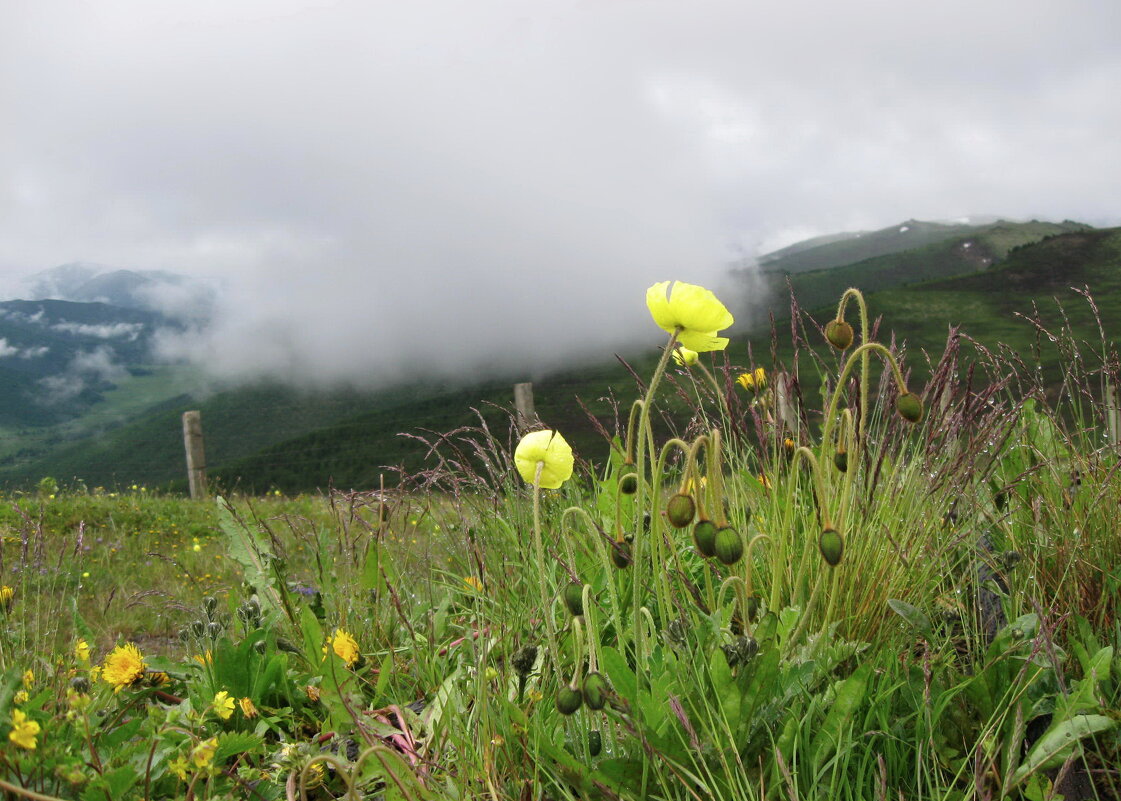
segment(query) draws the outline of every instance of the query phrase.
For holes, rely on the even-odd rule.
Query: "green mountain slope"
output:
[[[1042,239],[1047,236],[1085,229],[1084,224],[1068,221],[1057,223],[1033,221],[1020,223],[1001,220],[983,225],[938,223],[909,220],[901,224],[873,232],[861,232],[836,241],[827,241],[808,247],[797,245],[766,255],[759,260],[759,266],[766,273],[795,275],[811,271],[826,270],[882,257],[888,257],[952,240],[962,243],[976,239],[982,239],[991,258],[1000,259],[1013,247]]]

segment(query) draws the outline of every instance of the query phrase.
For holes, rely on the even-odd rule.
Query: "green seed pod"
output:
[[[898,396],[896,402],[896,409],[900,416],[909,422],[914,423],[918,423],[923,417],[924,410],[922,401],[917,395],[906,390]]]
[[[673,527],[679,529],[684,528],[691,524],[695,516],[696,510],[696,503],[690,494],[678,493],[669,499],[666,508],[666,515],[667,519]]]
[[[819,538],[819,549],[826,562],[831,566],[835,566],[839,564],[842,559],[844,547],[844,543],[842,535],[830,526],[826,526],[823,530]]]
[[[588,748],[590,756],[594,757],[599,755],[602,750],[602,737],[601,732],[597,729],[591,729],[588,734]]]
[[[583,607],[583,584],[576,582],[567,584],[563,592],[563,600],[570,613],[575,617],[582,616],[584,612]]]
[[[720,562],[726,565],[732,565],[739,561],[744,551],[743,541],[737,530],[729,525],[717,530],[715,537],[715,553]]]
[[[584,702],[590,710],[600,710],[606,705],[607,683],[605,678],[598,672],[589,672],[584,678],[582,685],[582,694]]]
[[[701,555],[707,558],[713,557],[716,553],[716,537],[717,533],[715,524],[711,521],[706,519],[700,521],[695,525],[693,533],[696,546]]]
[[[579,689],[568,686],[562,686],[557,692],[555,703],[558,711],[564,715],[572,715],[579,709],[583,702],[583,697]]]
[[[638,481],[636,473],[630,472],[621,476],[619,480],[619,488],[622,493],[626,495],[632,495],[637,491]]]
[[[632,551],[631,544],[625,540],[614,543],[611,554],[612,560],[617,568],[622,569],[629,567],[632,561]]]
[[[854,338],[854,332],[852,326],[844,320],[835,319],[826,324],[825,330],[825,335],[828,342],[837,349],[843,351],[847,349],[852,345]]]
[[[848,457],[846,451],[838,451],[834,454],[834,458],[833,460],[836,467],[841,473],[846,473],[848,465]]]

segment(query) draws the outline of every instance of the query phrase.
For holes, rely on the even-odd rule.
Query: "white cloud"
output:
[[[84,336],[88,336],[103,339],[112,339],[123,338],[130,342],[136,340],[145,326],[141,323],[126,323],[122,322],[109,324],[85,324],[62,321],[49,326],[52,330]]]

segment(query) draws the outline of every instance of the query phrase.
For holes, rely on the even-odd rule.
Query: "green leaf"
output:
[[[629,667],[624,657],[615,648],[607,647],[602,650],[600,663],[603,670],[609,678],[614,688],[621,697],[628,700],[633,700],[637,692],[637,679],[634,673]]]
[[[237,754],[250,751],[259,747],[264,743],[263,738],[254,734],[238,732],[231,732],[220,735],[218,739],[218,745],[215,751],[214,762],[220,765],[228,758]]]
[[[80,797],[84,801],[105,801],[123,798],[130,788],[139,780],[140,776],[133,767],[126,765],[103,774],[90,783],[85,789]]]
[[[931,623],[929,619],[923,612],[913,605],[904,601],[896,599],[888,599],[887,603],[889,607],[919,633],[925,637],[929,637],[931,632]]]
[[[135,718],[125,722],[117,727],[103,733],[98,740],[99,748],[103,750],[108,751],[117,747],[137,734],[141,727],[143,720],[139,718]]]
[[[1034,745],[1023,762],[1013,775],[1010,790],[1029,776],[1038,771],[1045,771],[1058,766],[1074,753],[1081,740],[1094,734],[1109,730],[1116,722],[1102,715],[1078,715],[1072,718],[1053,724]]]
[[[725,656],[721,650],[717,649],[712,652],[709,662],[709,673],[713,688],[730,731],[735,732],[739,724],[742,697],[733,677]]]
[[[826,761],[839,747],[844,731],[852,725],[852,718],[865,699],[873,664],[869,662],[862,665],[837,688],[833,703],[810,747],[813,774],[816,775]]]

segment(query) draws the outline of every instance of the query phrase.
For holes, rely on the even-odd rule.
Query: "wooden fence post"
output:
[[[537,422],[537,416],[535,411],[532,382],[514,384],[514,398],[517,415],[517,422],[518,428],[523,430]]]
[[[205,499],[207,495],[206,469],[200,411],[195,410],[185,412],[182,417],[184,441],[186,456],[190,494],[192,499]]]

